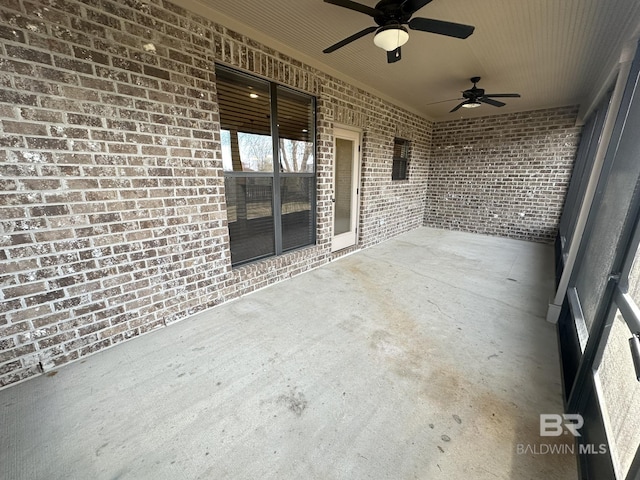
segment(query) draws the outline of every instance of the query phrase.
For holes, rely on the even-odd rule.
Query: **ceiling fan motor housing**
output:
[[[471,100],[475,100],[485,95],[485,90],[477,87],[476,84],[480,81],[481,77],[473,77],[470,79],[474,86],[470,89],[463,91],[463,98]]]
[[[376,5],[375,9],[383,13],[373,17],[375,22],[380,26],[401,24],[405,24],[410,20],[412,13],[407,13],[403,12],[400,4],[395,0],[382,0]]]
[[[472,89],[466,90],[463,93],[463,98],[470,99],[476,99],[481,97],[485,95],[485,90],[474,86]]]

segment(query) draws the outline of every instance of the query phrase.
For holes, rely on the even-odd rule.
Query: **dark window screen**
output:
[[[291,176],[281,179],[282,230],[282,242],[283,250],[288,250],[313,243],[313,217],[312,213],[313,177]]]
[[[268,177],[256,178],[236,176],[225,178],[227,210],[232,260],[234,264],[275,254],[274,236],[273,197],[273,179]]]
[[[407,179],[409,141],[403,139],[395,138],[394,143],[393,161],[392,170],[392,180],[403,180]]]

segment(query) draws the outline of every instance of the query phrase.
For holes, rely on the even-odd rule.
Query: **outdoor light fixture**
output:
[[[476,108],[481,106],[481,104],[479,101],[475,100],[474,101],[470,101],[461,105],[464,108]]]
[[[251,93],[249,94],[250,98],[255,99],[259,97],[259,95],[255,93]]]
[[[408,41],[409,37],[407,30],[402,26],[398,24],[384,26],[378,29],[374,37],[374,44],[379,47],[387,51],[392,51],[403,45]]]

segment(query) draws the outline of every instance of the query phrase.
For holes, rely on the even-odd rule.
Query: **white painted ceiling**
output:
[[[465,40],[410,30],[409,42],[402,49],[402,61],[392,64],[387,64],[385,52],[373,45],[373,35],[366,36],[330,54],[321,53],[323,49],[375,23],[370,16],[317,0],[189,0],[220,23],[330,73],[337,73],[341,77],[436,121],[576,104],[584,104],[593,100],[619,61],[622,49],[637,35],[640,22],[640,0],[434,0],[412,16],[431,18],[476,26],[475,32]],[[458,102],[445,100],[461,98],[461,91],[471,87],[471,76],[483,77],[478,86],[490,93],[520,93],[523,97],[503,99],[508,106],[498,108],[488,105],[473,109],[461,109],[454,113],[448,113]],[[362,0],[358,2],[374,8],[377,0]]]

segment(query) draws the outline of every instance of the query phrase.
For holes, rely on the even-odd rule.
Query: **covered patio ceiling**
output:
[[[622,54],[638,36],[640,21],[640,2],[633,0],[490,0],[472,2],[465,0],[433,0],[414,15],[476,26],[474,33],[466,40],[410,30],[408,43],[402,47],[402,61],[387,64],[385,52],[374,45],[372,33],[330,54],[323,54],[323,49],[375,23],[370,16],[317,0],[271,0],[267,2],[254,0],[184,0],[181,4],[218,22],[280,51],[436,121],[481,116],[559,106],[581,104],[582,115],[610,80]],[[505,99],[506,106],[498,108],[489,105],[450,113],[462,91],[471,87],[470,77],[483,77],[478,86],[490,93],[520,93],[523,97]],[[360,0],[363,4],[374,8],[377,0]]]

